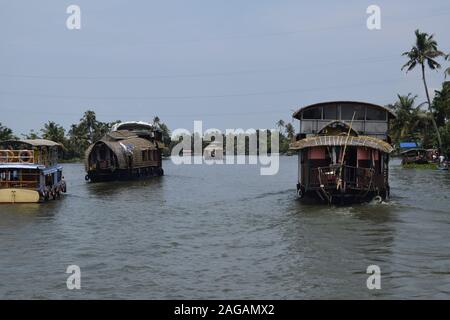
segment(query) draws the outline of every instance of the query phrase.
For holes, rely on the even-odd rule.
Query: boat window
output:
[[[353,114],[356,113],[355,116],[354,120],[364,120],[365,118],[365,107],[363,106],[358,106],[342,105],[341,108],[341,119],[344,120],[350,120],[353,118]]]
[[[52,186],[53,184],[53,178],[52,174],[47,174],[45,177],[45,185],[48,186]]]
[[[366,118],[366,120],[380,120],[378,121],[386,120],[387,115],[386,111],[378,108],[367,107]]]
[[[336,105],[332,105],[324,107],[324,119],[331,120],[337,120],[338,118],[338,109]]]
[[[306,109],[303,113],[303,119],[322,119],[322,108],[320,107],[314,107],[316,108],[312,108]]]

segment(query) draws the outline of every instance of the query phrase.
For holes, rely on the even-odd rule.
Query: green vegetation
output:
[[[290,153],[289,148],[289,144],[294,141],[295,135],[295,129],[292,123],[288,122],[287,124],[284,120],[280,120],[276,122],[276,125],[278,129],[280,134],[279,135],[280,139],[279,144],[279,150],[280,154],[288,154]]]
[[[2,125],[2,123],[0,123],[0,141],[6,140],[15,139],[14,135],[12,130]]]
[[[438,167],[438,165],[433,163],[423,164],[417,164],[412,163],[408,164],[404,164],[403,167],[403,168],[408,169],[417,169],[436,170]]]
[[[32,130],[27,134],[22,134],[22,138],[27,139],[46,139],[61,143],[64,147],[63,157],[60,162],[77,162],[82,160],[85,152],[89,145],[96,141],[100,140],[106,133],[110,131],[113,125],[122,122],[118,120],[113,122],[102,122],[98,120],[94,111],[87,110],[77,124],[72,124],[68,132],[60,125],[52,121],[47,122],[39,132]],[[163,133],[163,138],[166,144],[170,144],[170,133],[166,125],[160,121],[158,117],[154,117],[153,123],[159,126]],[[12,130],[3,126],[0,122],[0,141],[18,139],[13,134]]]
[[[441,69],[441,65],[437,59],[442,59],[449,60],[449,55],[446,55],[438,49],[438,45],[433,35],[415,30],[415,42],[410,51],[403,53],[409,60],[403,65],[402,70],[406,69],[408,71],[412,70],[417,66],[421,68],[421,73],[427,101],[419,104],[417,102],[417,96],[410,93],[406,95],[398,95],[398,100],[392,104],[388,106],[396,112],[398,118],[391,123],[390,134],[397,147],[400,142],[408,140],[418,142],[424,148],[439,148],[441,152],[448,156],[450,155],[450,82],[446,81],[442,82],[442,89],[436,91],[433,100],[431,100],[428,89],[425,73],[426,68],[437,71]],[[450,71],[450,67],[444,71],[444,80]]]

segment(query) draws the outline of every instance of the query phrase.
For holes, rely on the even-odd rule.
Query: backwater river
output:
[[[450,173],[445,171],[403,169],[397,159],[390,162],[391,201],[381,204],[368,204],[338,207],[334,206],[303,204],[296,198],[297,157],[280,157],[280,172],[273,176],[261,176],[257,165],[175,165],[169,160],[163,162],[166,176],[133,182],[86,183],[83,164],[64,164],[64,173],[69,192],[60,200],[42,204],[0,205],[0,298],[5,299],[253,299],[370,299],[425,298],[450,299]],[[81,268],[81,290],[68,290],[66,267],[75,264]],[[366,285],[368,265],[378,265],[381,271],[381,290],[369,290]]]

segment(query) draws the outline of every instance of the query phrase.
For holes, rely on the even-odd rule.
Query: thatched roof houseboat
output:
[[[124,122],[114,126],[111,132],[107,134],[100,140],[91,145],[87,150],[85,155],[86,179],[93,182],[115,180],[125,180],[156,176],[160,176],[164,174],[162,167],[162,149],[165,147],[162,141],[162,134],[160,130],[151,124],[143,122]]]

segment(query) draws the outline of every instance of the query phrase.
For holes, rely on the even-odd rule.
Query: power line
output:
[[[403,79],[390,79],[385,80],[366,82],[361,82],[350,84],[327,86],[305,89],[294,89],[275,91],[266,91],[254,92],[236,93],[212,95],[197,95],[175,96],[119,96],[113,97],[87,96],[65,95],[40,94],[38,93],[26,93],[14,92],[0,91],[0,94],[14,96],[19,96],[36,97],[56,99],[69,99],[92,100],[171,100],[182,100],[205,99],[211,99],[235,97],[249,97],[254,96],[279,95],[293,93],[300,93],[338,89],[350,87],[357,87],[375,85],[382,85],[400,81]]]
[[[273,68],[257,69],[251,69],[220,72],[210,72],[185,74],[163,75],[133,75],[129,76],[117,75],[96,75],[92,76],[76,75],[53,75],[9,74],[0,74],[0,77],[12,78],[35,79],[71,80],[131,80],[135,79],[139,80],[146,79],[196,78],[210,77],[229,76],[262,73],[296,69],[311,69],[321,67],[333,66],[340,67],[350,66],[356,64],[373,63],[390,61],[402,57],[398,55],[392,55],[354,59],[342,62],[343,61],[333,61],[325,63],[302,65],[296,65]]]
[[[278,108],[274,108],[270,109],[259,110],[250,112],[236,112],[214,113],[208,113],[170,114],[164,114],[158,113],[159,118],[189,118],[214,117],[242,116],[255,116],[256,113],[273,114],[277,114],[289,112],[292,110],[289,108],[284,109]],[[110,118],[138,117],[149,117],[148,112],[134,113],[112,113],[96,112],[96,116],[106,116]],[[24,112],[34,114],[42,114],[42,112],[37,110],[23,110],[26,108],[12,107],[2,107],[2,109],[14,112],[22,113]],[[52,111],[50,114],[60,116],[81,116],[83,112],[68,112]]]

